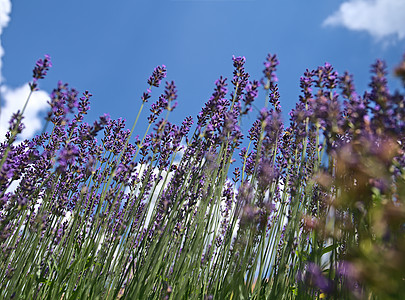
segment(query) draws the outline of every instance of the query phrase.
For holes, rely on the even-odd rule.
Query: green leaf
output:
[[[323,249],[321,253],[323,255],[329,252],[330,252],[335,249],[340,245],[338,244],[333,244],[324,248]]]

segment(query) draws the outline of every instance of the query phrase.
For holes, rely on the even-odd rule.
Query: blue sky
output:
[[[254,80],[262,77],[263,61],[268,53],[277,54],[280,61],[278,72],[281,103],[286,121],[290,110],[294,107],[299,95],[299,78],[307,68],[312,69],[327,62],[331,63],[340,74],[347,70],[354,75],[356,86],[361,93],[368,87],[370,65],[378,58],[386,60],[390,71],[400,60],[405,50],[405,0],[345,0],[337,1],[209,0],[125,0],[119,1],[85,0],[58,1],[54,0],[20,1],[0,0],[0,30],[1,52],[0,76],[2,87],[2,113],[0,121],[2,128],[10,111],[20,108],[26,88],[21,88],[29,81],[36,60],[46,54],[51,55],[53,66],[46,79],[40,82],[41,91],[33,99],[27,119],[27,137],[40,128],[42,115],[46,108],[46,92],[50,93],[60,79],[81,91],[90,90],[94,95],[88,121],[91,122],[101,114],[108,113],[114,118],[122,117],[127,119],[129,128],[134,120],[140,104],[140,97],[147,86],[146,81],[156,65],[166,64],[168,71],[167,80],[174,80],[178,90],[178,106],[169,119],[178,123],[189,114],[194,118],[213,91],[215,81],[219,76],[232,77],[232,55],[247,57],[246,69]],[[390,76],[392,90],[400,87],[399,82]],[[262,92],[256,104],[260,109],[265,101]],[[152,101],[156,100],[162,89],[154,92]],[[257,114],[254,110],[250,118],[254,119]],[[148,116],[145,110],[143,121]]]

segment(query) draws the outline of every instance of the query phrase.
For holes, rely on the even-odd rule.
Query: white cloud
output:
[[[13,89],[6,86],[2,86],[1,91],[3,105],[1,110],[0,127],[0,140],[4,139],[4,136],[8,129],[9,125],[8,123],[12,114],[22,109],[26,101],[30,91],[28,84],[26,84],[17,88]],[[48,94],[43,91],[35,91],[31,96],[25,111],[23,121],[25,128],[20,135],[20,139],[24,139],[32,137],[38,131],[42,128],[42,118],[38,115],[40,111],[45,110],[48,106],[47,102],[49,98]]]
[[[9,14],[11,13],[11,1],[9,0],[0,0],[0,37],[2,34],[3,30],[8,24],[10,20]],[[1,38],[0,41],[0,82],[3,80],[1,71],[2,67],[2,58],[4,54],[4,50],[2,47],[1,42]]]
[[[351,30],[362,31],[366,31],[378,40],[381,40],[388,37],[394,37],[398,39],[405,39],[405,0],[348,0],[342,4],[338,10],[324,21],[323,25],[328,26],[343,26]]]
[[[16,88],[12,88],[4,84],[4,78],[2,74],[2,59],[5,53],[1,43],[1,37],[3,30],[8,24],[10,20],[11,6],[11,0],[0,0],[0,97],[1,103],[0,128],[0,141],[4,140],[4,136],[9,127],[8,123],[13,113],[14,113],[22,109],[29,94],[30,89],[29,88],[28,83]],[[23,121],[25,128],[19,138],[22,139],[31,138],[37,131],[41,129],[41,125],[42,121],[39,112],[44,110],[48,107],[47,102],[49,98],[48,94],[44,91],[35,91],[32,95],[25,111]]]

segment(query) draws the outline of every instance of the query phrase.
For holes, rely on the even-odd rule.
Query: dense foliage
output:
[[[84,121],[92,95],[86,91],[81,98],[76,90],[61,82],[51,94],[46,122],[53,127],[30,140],[20,141],[18,137],[23,128],[24,108],[12,117],[9,130],[0,148],[0,298],[5,299],[317,299],[400,299],[405,293],[405,104],[403,93],[388,91],[386,64],[378,60],[372,65],[370,90],[362,95],[356,93],[350,74],[339,75],[329,63],[312,71],[307,70],[300,80],[301,94],[295,108],[290,113],[289,126],[282,122],[276,71],[278,61],[276,55],[267,55],[262,80],[251,80],[244,67],[245,57],[233,57],[234,74],[231,80],[221,77],[215,83],[215,90],[195,120],[188,116],[179,127],[168,120],[169,113],[177,106],[175,82],[166,82],[164,91],[158,98],[152,95],[166,76],[166,66],[157,67],[147,82],[150,87],[143,93],[139,112],[131,130],[126,129],[124,119],[112,120],[106,114],[90,125]],[[245,136],[241,133],[241,121],[250,111],[260,89],[265,90],[266,104]],[[49,55],[37,62],[30,87],[33,94],[51,66]],[[153,98],[144,135],[132,137],[144,106]],[[405,59],[394,72],[405,82]]]

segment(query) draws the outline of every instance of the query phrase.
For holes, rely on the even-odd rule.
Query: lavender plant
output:
[[[353,299],[400,299],[405,293],[405,210],[404,206],[405,188],[405,110],[403,93],[388,91],[385,63],[378,60],[372,67],[371,89],[362,96],[355,92],[351,74],[339,75],[329,63],[312,71],[307,70],[300,80],[301,94],[295,108],[291,111],[289,125],[283,123],[276,73],[278,62],[277,56],[268,54],[262,79],[251,81],[243,57],[233,57],[234,72],[231,81],[221,76],[215,83],[214,91],[196,118],[188,117],[179,126],[168,121],[170,113],[176,106],[177,93],[174,81],[166,82],[161,95],[155,95],[166,75],[166,66],[158,66],[147,81],[147,87],[141,98],[139,111],[130,131],[123,119],[113,120],[105,114],[92,124],[84,122],[92,95],[86,90],[79,99],[79,92],[62,82],[52,91],[46,121],[52,128],[29,140],[17,141],[18,136],[24,128],[22,120],[25,107],[11,118],[9,130],[0,146],[0,296],[5,299]],[[265,104],[245,137],[240,125],[258,97],[260,87],[264,91]],[[51,66],[50,56],[37,61],[30,86],[32,94]],[[142,111],[149,99],[157,99],[151,104],[145,132],[132,138]],[[405,60],[394,70],[403,81]]]

